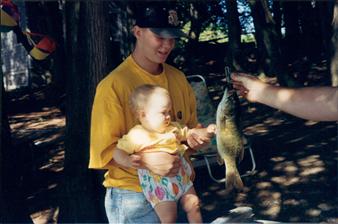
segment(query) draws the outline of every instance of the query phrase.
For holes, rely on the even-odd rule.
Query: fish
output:
[[[223,96],[217,107],[216,118],[216,136],[217,150],[221,160],[225,165],[225,182],[226,190],[229,191],[233,190],[234,188],[239,191],[243,190],[244,185],[241,179],[239,172],[237,168],[237,163],[243,160],[244,154],[244,147],[243,136],[242,131],[240,127],[240,104],[239,99],[235,90],[233,89],[229,69],[226,67],[225,73],[227,82],[224,88]]]

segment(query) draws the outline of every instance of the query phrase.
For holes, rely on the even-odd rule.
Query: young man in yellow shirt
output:
[[[177,69],[165,63],[175,44],[175,38],[185,35],[180,29],[176,11],[159,2],[155,2],[148,6],[138,10],[136,22],[132,32],[136,38],[136,46],[131,55],[98,84],[92,110],[90,152],[89,168],[98,169],[107,169],[103,185],[107,188],[105,202],[106,213],[110,223],[150,223],[159,222],[157,215],[143,194],[139,183],[136,169],[119,167],[114,160],[113,151],[119,139],[138,123],[129,106],[129,97],[132,91],[137,87],[144,84],[151,84],[158,85],[168,90],[173,103],[171,115],[174,121],[193,129],[197,125],[196,108],[196,102],[194,94],[183,73]],[[163,152],[156,152],[137,155],[131,155],[131,160],[139,164],[139,168],[145,168],[159,175],[166,176],[175,176],[180,168],[179,157]],[[192,135],[187,141],[188,146],[193,149],[198,149],[210,141],[211,135],[203,136]]]

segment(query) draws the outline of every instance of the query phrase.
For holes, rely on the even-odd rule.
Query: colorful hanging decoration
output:
[[[19,12],[17,6],[9,0],[1,0],[0,4],[1,10],[1,19],[0,32],[7,32],[11,31],[14,27],[18,26],[20,17],[19,14]]]
[[[13,31],[16,35],[18,43],[19,41],[33,58],[37,60],[43,60],[47,58],[51,53],[55,51],[56,47],[56,43],[53,39],[46,35],[39,34],[37,33],[23,32],[19,26],[19,21],[20,17],[19,13],[18,8],[11,0],[1,0],[0,4],[1,8],[1,21],[0,32],[6,32]]]
[[[29,45],[32,46],[31,51],[30,49],[29,53],[34,59],[39,60],[43,60],[48,57],[51,53],[55,51],[56,47],[56,42],[50,37],[46,35],[38,34],[36,33],[24,32],[27,38]]]

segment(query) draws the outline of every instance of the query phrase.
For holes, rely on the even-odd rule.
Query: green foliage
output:
[[[228,42],[228,36],[227,32],[223,27],[215,25],[214,23],[210,23],[201,33],[199,39],[200,42],[207,42],[224,43]],[[241,37],[241,42],[246,43],[255,42],[255,38],[253,34],[242,34]],[[188,33],[190,29],[191,23],[189,20],[183,27],[183,32]],[[188,42],[188,38],[185,38],[181,41],[185,42]]]
[[[242,34],[241,37],[241,42],[243,43],[247,43],[256,42],[254,34]]]

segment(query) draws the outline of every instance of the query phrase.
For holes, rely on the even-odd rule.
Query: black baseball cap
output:
[[[181,23],[178,19],[178,16],[176,10],[170,7],[156,4],[151,4],[138,8],[136,15],[136,20],[135,25],[136,25],[142,28],[148,28],[154,33],[164,38],[169,38],[188,37],[181,29]]]

